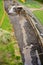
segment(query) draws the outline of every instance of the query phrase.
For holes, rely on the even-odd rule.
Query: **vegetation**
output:
[[[10,21],[7,14],[6,13],[5,11],[4,13],[4,7],[3,2],[4,1],[0,0],[0,28],[1,28],[10,32],[12,32],[12,27],[10,23]]]
[[[32,0],[18,0],[23,2],[30,1],[34,1]],[[43,0],[37,0],[35,1],[43,2]]]
[[[36,2],[38,1],[28,0],[24,3],[20,0],[17,0],[24,5],[29,7],[32,8],[40,8],[41,7],[40,3]]]
[[[41,11],[37,10],[33,12],[34,14],[38,19],[43,26],[43,10],[39,10]]]
[[[3,6],[3,2],[0,0],[0,21],[1,21],[4,11]]]
[[[38,2],[34,1],[30,2],[26,2],[25,4],[27,4],[25,5],[31,8],[40,8],[41,6]]]
[[[36,0],[38,1],[43,3],[43,0]]]
[[[15,36],[11,34],[13,34],[12,29],[12,24],[11,26],[10,21],[6,12],[4,11],[3,0],[0,0],[0,65],[23,65],[21,57],[19,48],[15,38],[12,36]]]
[[[10,23],[10,21],[7,14],[5,14],[5,16],[1,26],[2,29],[6,30],[11,32],[12,31],[12,27]]]
[[[16,52],[15,45],[18,46],[16,42],[14,40],[13,36],[8,32],[1,29],[0,30],[0,65],[23,65],[21,58],[21,57],[20,53],[19,52],[19,47],[17,51],[17,52],[20,54],[17,55],[16,56],[15,50]]]

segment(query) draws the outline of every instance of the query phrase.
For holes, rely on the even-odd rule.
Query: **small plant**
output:
[[[16,56],[16,60],[20,60],[20,56]]]
[[[10,42],[11,42],[11,35],[8,33],[6,33],[1,30],[0,31],[0,43],[2,43],[6,44]]]
[[[21,62],[19,62],[18,65],[23,65],[23,63]]]

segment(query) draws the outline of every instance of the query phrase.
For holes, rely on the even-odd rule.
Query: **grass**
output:
[[[33,12],[34,14],[40,22],[43,26],[43,10],[39,11],[40,10],[37,10]]]
[[[31,8],[40,8],[41,6],[39,3],[35,2],[28,2],[30,3],[25,3],[26,5],[27,6]]]
[[[4,13],[4,9],[3,0],[0,0],[0,23],[2,22],[2,26],[1,23],[0,26],[1,28],[10,32],[12,32],[12,24],[11,26],[10,21],[7,14],[5,14],[4,20],[3,17]],[[3,23],[2,20],[2,18],[3,19]]]
[[[1,21],[4,11],[3,6],[3,2],[0,0],[0,21]]]
[[[18,1],[20,2],[24,5],[29,7],[30,8],[40,8],[41,7],[40,3],[36,1],[28,0],[27,2],[23,3],[19,0]]]
[[[3,29],[11,32],[12,31],[12,27],[10,23],[10,21],[7,14],[6,13],[2,24],[1,27]]]
[[[11,34],[9,34],[8,32],[7,33],[6,32],[3,32],[3,30],[2,29],[0,30],[1,36],[0,36],[0,65],[23,65],[22,61],[21,56],[19,52],[20,52],[18,45],[15,41],[13,37]],[[15,48],[15,45],[17,48]],[[4,39],[4,40],[3,40]],[[16,50],[17,50],[17,51]],[[16,52],[15,51],[16,51]],[[17,54],[16,53],[17,53]]]

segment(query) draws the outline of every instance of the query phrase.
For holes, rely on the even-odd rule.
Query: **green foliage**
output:
[[[27,6],[31,8],[40,8],[41,6],[38,2],[34,1],[30,1],[25,3],[26,5]]]
[[[22,63],[21,58],[21,54],[20,56],[16,56],[15,51],[16,50],[14,46],[16,43],[15,43],[12,35],[8,32],[1,29],[0,30],[0,65],[19,65],[17,64],[21,62]],[[4,37],[4,41],[3,39]],[[22,65],[23,65],[24,64],[22,64]]]
[[[21,62],[19,62],[18,65],[23,65],[23,63]]]
[[[2,29],[6,30],[11,32],[12,31],[12,27],[10,23],[10,21],[7,14],[5,14],[5,17],[1,26]]]
[[[38,1],[43,3],[43,0],[36,0]]]
[[[37,10],[33,12],[34,14],[43,26],[43,11],[42,11]]]
[[[16,59],[19,60],[20,60],[20,56],[16,56]]]
[[[5,65],[10,65],[12,63],[13,60],[13,63],[14,63],[14,58],[15,58],[15,52],[14,52],[14,47],[13,46],[14,46],[13,39],[11,40],[12,36],[9,33],[6,33],[1,30],[0,31],[1,34],[0,34],[0,65],[4,65],[5,64]],[[3,43],[3,37],[4,37],[4,39],[5,39]],[[9,39],[10,41],[7,40]],[[7,37],[9,35],[9,37]],[[5,43],[6,42],[6,44]],[[6,40],[6,41],[5,40]]]
[[[5,33],[6,31],[5,30],[3,34],[3,32],[1,28],[0,31],[0,43],[2,43],[6,44],[11,41],[11,37],[10,33],[7,32],[8,33]]]
[[[0,0],[0,20],[1,20],[4,12],[3,5],[3,4],[2,0]]]
[[[17,1],[21,2],[23,1],[19,0]]]
[[[41,7],[40,3],[39,3],[36,1],[31,0],[27,0],[25,1],[27,2],[23,3],[19,0],[18,1],[24,5],[29,7],[32,8],[40,8]]]
[[[0,0],[0,23],[3,23],[1,24],[3,25],[0,24],[0,27],[5,30],[7,30],[11,32],[12,32],[12,27],[10,23],[10,21],[7,14],[6,13],[3,21],[2,21],[4,14],[4,9],[3,0]]]

